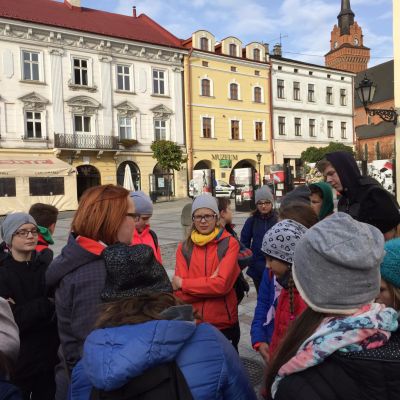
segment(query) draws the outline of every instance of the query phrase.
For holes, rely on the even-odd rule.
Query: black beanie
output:
[[[101,294],[102,300],[106,302],[113,301],[125,298],[134,297],[156,293],[172,293],[173,289],[167,274],[164,268],[156,259],[152,247],[142,244],[130,246],[120,243],[110,246],[105,249],[103,255],[105,261],[106,273],[106,279],[105,286]]]

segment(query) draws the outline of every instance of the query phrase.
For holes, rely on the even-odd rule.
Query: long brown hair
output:
[[[266,379],[266,388],[267,398],[271,399],[271,388],[275,378],[280,368],[290,360],[297,352],[302,343],[314,333],[323,320],[328,315],[313,311],[311,308],[307,308],[294,322],[289,328],[283,340],[278,347],[273,357],[268,369]]]
[[[154,293],[152,294],[127,298],[112,302],[106,303],[102,305],[100,315],[95,325],[96,329],[100,328],[113,327],[124,325],[128,325],[141,323],[153,320],[159,320],[164,318],[159,314],[163,311],[173,306],[186,304],[169,293]],[[198,315],[194,314],[196,319],[198,319]]]
[[[116,243],[118,240],[118,231],[126,215],[128,207],[128,199],[129,191],[120,186],[110,184],[93,187],[85,191],[80,200],[79,205],[72,222],[71,229],[75,234],[87,237],[94,240],[100,240],[109,245]]]

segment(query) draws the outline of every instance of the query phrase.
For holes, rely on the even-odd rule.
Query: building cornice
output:
[[[37,45],[49,48],[52,53],[59,52],[61,56],[64,49],[84,51],[88,53],[99,54],[110,57],[127,58],[134,60],[180,66],[184,55],[188,52],[183,49],[172,48],[165,46],[127,40],[93,34],[85,32],[63,29],[51,26],[46,26],[0,18],[0,39],[5,40],[22,43],[26,45]]]
[[[328,112],[330,111],[325,110],[321,111],[317,110],[310,110],[297,108],[285,107],[279,107],[273,106],[273,111],[285,111],[293,113],[306,114],[313,114],[324,115],[328,117],[331,116],[346,117],[351,118],[355,117],[354,116],[352,109],[349,113]]]

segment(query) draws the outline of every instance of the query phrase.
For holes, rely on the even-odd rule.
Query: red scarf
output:
[[[83,236],[78,236],[76,239],[76,243],[77,243],[83,248],[89,252],[96,255],[100,256],[104,250],[107,246],[103,242],[94,240]]]

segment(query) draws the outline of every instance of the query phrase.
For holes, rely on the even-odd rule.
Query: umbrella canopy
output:
[[[135,188],[133,183],[131,170],[129,165],[127,164],[125,167],[124,179],[123,183],[123,187],[130,191],[135,191]]]

